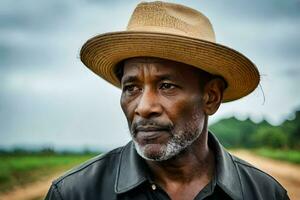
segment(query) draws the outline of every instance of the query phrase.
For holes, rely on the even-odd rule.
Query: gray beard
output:
[[[183,133],[183,131],[179,134],[173,136],[166,144],[162,144],[158,155],[152,156],[151,157],[146,155],[146,146],[148,145],[142,146],[140,146],[133,138],[133,140],[137,153],[143,158],[150,161],[164,161],[169,159],[177,155],[189,146],[200,136],[201,132],[197,129],[194,133]]]
[[[143,146],[140,146],[135,139],[132,133],[131,134],[137,153],[143,158],[150,161],[164,161],[169,159],[177,155],[184,150],[189,146],[196,140],[198,139],[201,134],[203,130],[203,126],[202,126],[200,121],[201,117],[201,113],[199,111],[196,107],[192,116],[191,120],[186,122],[184,128],[181,130],[176,130],[176,128],[172,130],[171,137],[169,141],[165,144],[161,144],[161,147],[159,151],[156,155],[147,155],[147,145]]]

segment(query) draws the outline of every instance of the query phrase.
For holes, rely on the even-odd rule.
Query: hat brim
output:
[[[80,53],[81,61],[90,69],[95,73],[110,83],[120,88],[120,83],[115,73],[115,67],[123,60],[134,57],[139,57],[144,56],[161,58],[188,64],[196,67],[215,75],[223,76],[227,83],[227,87],[224,92],[223,102],[227,102],[235,100],[245,96],[252,92],[257,86],[260,80],[259,72],[254,64],[246,57],[240,53],[228,47],[215,43],[183,36],[161,33],[126,31],[120,32],[113,32],[99,35],[92,38],[85,43],[82,48]]]

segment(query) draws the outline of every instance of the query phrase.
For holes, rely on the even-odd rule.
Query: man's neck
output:
[[[146,161],[149,167],[152,172],[154,179],[161,187],[165,189],[168,194],[174,199],[181,199],[179,198],[175,198],[178,191],[184,192],[189,192],[193,197],[208,184],[211,180],[214,174],[215,165],[214,158],[212,151],[208,146],[208,134],[206,129],[201,134],[193,144],[185,150],[178,155],[173,158],[166,161]],[[187,191],[192,190],[194,191]]]

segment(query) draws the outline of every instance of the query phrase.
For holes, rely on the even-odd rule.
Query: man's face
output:
[[[123,75],[121,80],[122,88],[121,105],[128,121],[130,132],[137,151],[144,159],[160,161],[166,160],[178,154],[196,140],[202,131],[205,118],[201,104],[202,100],[202,95],[199,76],[196,69],[187,65],[171,61],[153,58],[133,58],[127,60],[124,65]]]

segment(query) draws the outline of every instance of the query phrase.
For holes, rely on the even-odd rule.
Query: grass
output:
[[[262,148],[263,149],[258,149],[254,151],[257,154],[262,156],[267,157],[278,160],[282,160],[287,161],[293,163],[300,164],[300,151],[294,150],[278,150]]]
[[[0,192],[4,192],[9,190],[16,186],[22,186],[48,176],[58,171],[63,171],[71,168],[76,165],[83,162],[92,157],[96,154],[89,154],[85,155],[77,154],[40,154],[9,154],[0,154]]]

